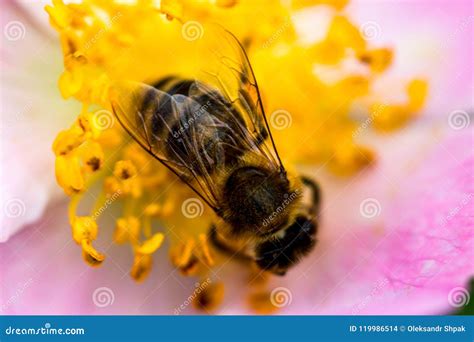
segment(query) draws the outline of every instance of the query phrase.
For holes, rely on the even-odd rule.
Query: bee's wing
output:
[[[194,146],[196,142],[188,140],[184,142],[185,146],[174,137],[173,127],[183,119],[189,116],[197,105],[192,99],[182,96],[173,96],[142,83],[136,82],[117,82],[110,88],[109,95],[113,112],[122,126],[133,139],[144,149],[168,168],[187,184],[213,209],[217,210],[218,206],[217,193],[218,189],[209,181],[209,177],[204,177],[201,166],[198,151]],[[186,153],[182,152],[184,147]]]
[[[203,27],[203,37],[195,42],[192,48],[195,55],[190,54],[195,64],[195,78],[201,82],[195,84],[195,87],[191,87],[189,96],[197,99],[201,94],[210,92],[209,86],[218,90],[225,98],[239,113],[245,123],[246,129],[256,143],[253,147],[254,152],[258,153],[283,171],[284,169],[277,151],[265,114],[257,82],[248,57],[241,43],[232,33],[219,25],[214,24]]]

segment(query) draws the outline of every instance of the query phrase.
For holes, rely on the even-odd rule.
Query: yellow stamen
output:
[[[92,217],[86,216],[80,217],[75,217],[72,224],[73,239],[79,244],[81,244],[83,240],[87,240],[92,241],[96,239],[98,232],[98,226],[96,222]]]
[[[407,92],[409,100],[408,103],[408,110],[415,112],[421,110],[425,104],[427,96],[428,90],[428,84],[423,80],[415,79],[410,82],[407,87]]]
[[[150,217],[145,215],[142,220],[143,228],[143,234],[146,239],[149,239],[152,235],[152,230],[153,232],[151,219]]]
[[[362,146],[357,146],[351,142],[341,143],[337,147],[336,145],[332,158],[328,161],[328,166],[334,173],[345,176],[350,175],[373,163],[375,159],[375,156],[373,152],[370,148]]]
[[[227,8],[229,8],[235,6],[238,2],[238,0],[216,0],[216,5],[220,7]]]
[[[385,71],[392,61],[393,57],[393,50],[386,48],[380,48],[376,49],[368,50],[358,53],[358,57],[361,62],[366,64],[370,67],[373,72],[379,73]]]
[[[45,8],[48,13],[50,17],[51,22],[56,28],[60,29],[68,27],[71,21],[71,19],[68,13],[68,7],[64,5],[61,0],[53,0],[53,6],[46,6]]]
[[[166,0],[162,0],[160,4],[160,10],[164,13],[170,18],[182,18],[183,16],[183,5],[180,1]]]
[[[155,233],[152,237],[143,242],[140,246],[136,248],[136,253],[145,255],[149,255],[154,253],[161,245],[165,236],[161,233]]]
[[[165,202],[161,210],[161,215],[164,217],[169,217],[174,212],[175,208],[175,203],[173,200],[169,199],[169,200]]]
[[[271,314],[277,311],[278,307],[273,304],[271,300],[271,291],[257,291],[249,294],[248,299],[248,303],[251,309],[256,312],[260,314],[266,315]]]
[[[136,253],[138,254],[135,254],[133,265],[130,274],[132,278],[138,282],[142,282],[146,279],[150,272],[152,267],[153,261],[152,256],[148,254],[142,254]]]
[[[55,171],[57,183],[62,187],[66,194],[71,195],[80,191],[84,190],[85,181],[81,170],[80,161],[78,157],[73,155],[71,156],[61,156],[56,156],[55,167]]]
[[[92,246],[91,241],[87,240],[82,240],[81,247],[82,247],[83,255],[84,260],[91,266],[95,267],[101,265],[105,258],[105,256],[99,252]]]
[[[72,223],[72,229],[73,237],[74,241],[82,247],[84,259],[91,265],[94,266],[100,265],[105,258],[105,256],[97,251],[92,245],[92,241],[96,239],[98,232],[98,227],[96,221],[92,217],[84,216],[82,217],[74,217]]]
[[[61,94],[64,98],[68,98],[78,93],[82,86],[84,81],[83,73],[79,69],[74,69],[74,71],[70,71],[66,70],[60,77],[59,82],[59,87]]]
[[[359,51],[365,48],[366,44],[365,40],[364,40],[358,27],[351,23],[346,17],[342,16],[335,16],[330,26],[329,31],[327,35],[327,39],[332,41],[342,46],[353,49]]]
[[[101,145],[95,142],[90,142],[83,145],[80,150],[80,158],[84,161],[85,167],[88,172],[95,172],[99,170],[103,166],[104,160],[104,154]]]
[[[212,283],[202,288],[202,291],[199,292],[194,299],[193,304],[196,309],[205,311],[209,313],[215,310],[219,306],[222,301],[224,297],[224,287],[223,283],[220,282],[216,283]]]
[[[107,177],[104,181],[104,190],[106,194],[110,197],[114,194],[123,192],[121,185],[121,183],[115,177],[109,176],[111,177]]]
[[[144,211],[144,214],[151,217],[158,217],[161,213],[162,212],[162,208],[159,204],[155,203],[152,203],[147,206]]]
[[[372,114],[373,124],[374,128],[382,132],[390,132],[400,128],[404,126],[411,117],[411,113],[407,107],[403,105],[387,105],[375,104],[373,107]]]
[[[193,249],[195,245],[195,241],[192,239],[188,239],[184,245],[182,246],[182,250],[180,254],[178,259],[176,261],[176,266],[179,267],[183,267],[189,263],[192,257],[192,255]]]
[[[343,8],[348,4],[349,0],[293,0],[291,3],[293,7],[297,9],[304,8],[317,5],[320,4],[328,5],[333,7],[339,10]]]
[[[126,218],[119,218],[116,223],[116,228],[114,234],[114,241],[119,244],[127,242],[127,241],[135,245],[139,243],[140,225],[140,221],[135,217],[131,216]]]
[[[53,150],[56,156],[62,156],[67,154],[82,144],[85,140],[84,132],[82,128],[74,124],[70,129],[64,130],[59,133],[53,143]]]
[[[119,180],[120,184],[120,188],[125,195],[130,195],[134,198],[139,198],[142,194],[142,188],[141,181],[140,177],[137,177],[137,169],[130,160],[121,160],[117,162],[116,161],[113,173],[115,177]]]
[[[208,241],[207,236],[206,234],[200,234],[199,237],[202,254],[205,263],[209,266],[213,266],[215,262],[214,259],[211,254]]]
[[[126,180],[132,178],[136,175],[137,172],[135,167],[132,163],[131,161],[125,160],[120,160],[122,161],[118,161],[115,165],[114,172],[115,177],[116,177],[121,180]]]

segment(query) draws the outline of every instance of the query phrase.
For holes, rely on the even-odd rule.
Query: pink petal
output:
[[[0,162],[2,166],[1,180],[0,242],[5,241],[23,226],[36,220],[40,217],[50,199],[61,193],[55,183],[54,172],[54,156],[51,149],[51,144],[57,132],[70,124],[79,109],[79,105],[66,102],[60,97],[57,85],[57,79],[63,69],[59,44],[47,32],[45,27],[41,26],[11,1],[2,10],[1,16],[3,32],[0,58],[2,71],[1,84],[2,122]],[[37,4],[33,7],[36,13],[43,13],[41,20],[47,23],[47,14]]]
[[[416,77],[426,78],[429,84],[429,101],[426,112],[439,118],[445,119],[445,114],[457,109],[467,109],[462,107],[472,103],[473,83],[472,77],[474,53],[471,47],[474,30],[472,23],[472,1],[468,0],[442,1],[380,1],[358,0],[351,1],[347,10],[362,29],[364,24],[373,29],[370,41],[371,46],[392,46],[395,51],[394,65],[390,67],[386,76],[381,78],[377,86],[389,93],[398,93],[396,83],[389,80],[395,77],[407,80]]]
[[[427,159],[398,185],[399,190],[392,201],[380,205],[379,210],[384,213],[382,220],[373,225],[356,226],[331,224],[323,225],[320,237],[321,241],[314,256],[308,260],[290,274],[287,281],[280,282],[293,294],[293,302],[282,313],[304,314],[435,314],[448,313],[456,309],[448,300],[449,292],[456,287],[467,287],[467,282],[474,274],[472,263],[474,247],[473,230],[474,156],[472,152],[472,135],[468,132],[452,137],[435,148]]]

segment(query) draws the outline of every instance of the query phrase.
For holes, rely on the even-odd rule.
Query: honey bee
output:
[[[169,76],[154,83],[119,82],[112,87],[110,99],[113,112],[122,126],[140,146],[174,173],[198,195],[215,213],[218,219],[209,229],[209,239],[216,248],[233,256],[256,263],[260,268],[278,275],[283,275],[316,245],[318,207],[320,199],[318,186],[309,178],[289,174],[283,165],[276,148],[265,114],[257,82],[244,48],[237,38],[226,29],[215,29],[204,32],[208,36],[212,31],[215,44],[206,44],[206,54],[195,59],[198,71],[193,78]]]

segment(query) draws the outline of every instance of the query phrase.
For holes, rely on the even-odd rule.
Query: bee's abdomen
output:
[[[176,119],[175,116],[172,102],[170,98],[157,99],[155,95],[154,91],[150,90],[144,97],[141,110],[143,114],[143,119],[150,135],[149,139],[152,144],[158,143],[160,141],[168,135],[168,129],[169,125],[174,123]]]
[[[152,85],[155,88],[162,91],[167,93],[170,95],[174,95],[178,94],[188,96],[190,88],[194,81],[186,79],[182,79],[175,76],[168,76],[161,79]]]
[[[153,142],[167,139],[169,135],[169,128],[175,126],[178,121],[179,123],[179,115],[176,115],[176,108],[174,108],[172,99],[168,97],[161,99],[163,100],[156,99],[154,91],[150,90],[144,97],[142,105],[142,113],[152,113],[145,118],[147,127],[150,129],[152,143]],[[176,76],[168,76],[153,84],[153,87],[159,90],[166,92],[170,95],[181,94],[186,96],[190,86],[189,82],[185,84],[181,82],[176,83]],[[173,84],[173,92],[171,93],[166,90]]]

